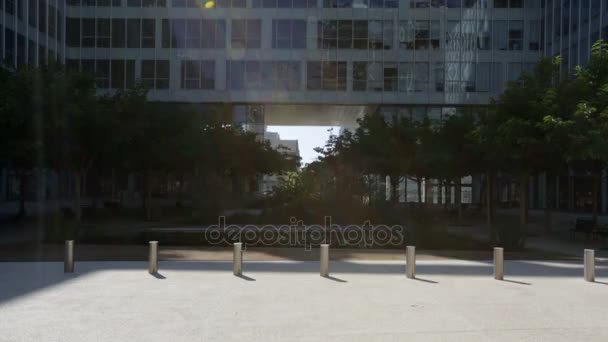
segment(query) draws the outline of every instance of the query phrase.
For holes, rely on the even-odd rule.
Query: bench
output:
[[[570,230],[572,239],[574,240],[576,236],[576,233],[582,233],[586,234],[586,237],[589,238],[594,232],[596,225],[595,221],[593,219],[583,218],[577,218],[576,220],[575,227]]]

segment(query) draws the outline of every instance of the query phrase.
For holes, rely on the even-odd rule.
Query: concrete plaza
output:
[[[581,262],[575,261],[507,261],[505,281],[493,280],[491,261],[466,261],[450,259],[418,261],[416,281],[404,276],[404,261],[331,261],[329,279],[318,275],[319,263],[312,261],[245,261],[243,277],[233,277],[230,262],[161,261],[159,274],[148,275],[145,262],[77,262],[75,274],[63,274],[63,264],[59,262],[0,262],[0,341],[241,341],[528,341],[608,341],[608,263],[604,259],[597,261],[597,283],[583,282]]]

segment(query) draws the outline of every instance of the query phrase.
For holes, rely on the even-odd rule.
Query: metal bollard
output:
[[[242,274],[243,269],[242,262],[242,243],[234,243],[233,262],[233,274],[236,276],[241,276]]]
[[[595,263],[594,250],[592,249],[585,249],[584,252],[584,277],[585,281],[590,282],[594,282],[595,280]]]
[[[503,280],[504,278],[504,249],[499,247],[495,247],[497,248],[494,248],[494,278],[497,280]]]
[[[416,261],[415,246],[407,246],[406,249],[406,274],[407,278],[413,279],[415,278],[416,268]]]
[[[65,243],[64,265],[64,273],[73,273],[74,271],[74,241],[72,240],[66,240]]]
[[[329,244],[321,244],[320,249],[320,276],[324,277],[328,277],[329,275]]]
[[[154,274],[158,273],[158,241],[150,241],[149,244],[149,272],[150,274]]]

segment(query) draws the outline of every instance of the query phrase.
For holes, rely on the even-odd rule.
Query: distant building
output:
[[[282,140],[277,132],[265,132],[264,137],[270,144],[274,149],[280,152],[293,157],[299,158],[300,154],[298,140]],[[260,183],[259,190],[260,194],[267,194],[271,192],[275,187],[279,185],[282,176],[270,175],[264,175]]]

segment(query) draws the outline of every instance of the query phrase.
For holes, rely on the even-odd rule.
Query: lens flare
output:
[[[209,0],[204,3],[204,8],[206,9],[210,9],[215,7],[215,5],[214,1]]]

